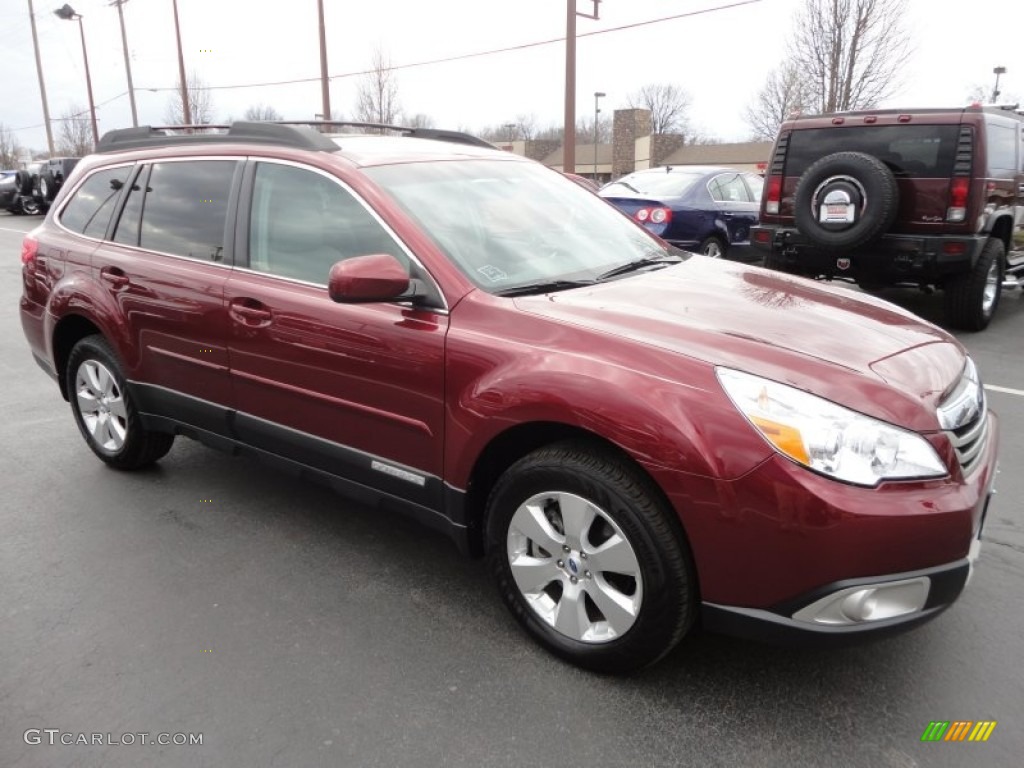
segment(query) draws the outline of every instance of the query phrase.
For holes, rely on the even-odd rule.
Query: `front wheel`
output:
[[[948,324],[954,328],[970,331],[982,331],[989,325],[999,303],[1005,266],[1005,248],[1003,242],[997,238],[990,238],[986,243],[977,261],[971,271],[957,277],[945,286],[946,315]]]
[[[118,469],[136,469],[152,464],[164,456],[171,448],[175,436],[144,429],[115,354],[103,336],[96,335],[83,338],[72,349],[66,369],[66,385],[76,423],[90,448],[104,462]]]
[[[489,566],[503,600],[522,626],[549,651],[581,667],[604,672],[625,672],[651,664],[672,650],[693,623],[697,609],[695,581],[690,553],[673,511],[660,497],[650,480],[625,460],[596,445],[582,442],[566,442],[543,448],[521,459],[506,471],[489,496],[487,514],[487,543]]]

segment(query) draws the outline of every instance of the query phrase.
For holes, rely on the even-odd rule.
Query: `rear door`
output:
[[[93,253],[92,271],[114,306],[128,341],[129,376],[136,384],[144,412],[175,415],[205,429],[224,433],[231,394],[227,355],[224,287],[231,270],[233,227],[229,227],[241,177],[241,160],[208,158],[156,162],[138,167],[108,240]]]
[[[707,185],[708,191],[714,203],[714,208],[718,220],[728,233],[729,244],[749,242],[750,227],[757,223],[760,200],[759,196],[755,201],[752,192],[743,178],[745,174],[737,171],[731,171],[716,175],[709,180]]]

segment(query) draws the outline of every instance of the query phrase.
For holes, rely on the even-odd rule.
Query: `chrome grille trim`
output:
[[[987,409],[976,421],[958,430],[952,430],[946,432],[955,450],[958,460],[965,475],[970,473],[974,468],[987,442],[988,432]]]
[[[954,390],[938,408],[940,423],[947,428],[945,432],[954,448],[964,476],[971,473],[977,464],[987,442],[988,434],[988,417],[987,400],[975,366],[972,360],[968,358],[961,378]],[[970,419],[964,423],[957,423],[966,418]]]

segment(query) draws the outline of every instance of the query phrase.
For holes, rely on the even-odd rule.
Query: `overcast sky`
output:
[[[691,122],[703,133],[731,142],[750,136],[742,112],[761,86],[766,72],[782,60],[785,40],[801,0],[755,0],[744,5],[578,40],[578,115],[593,115],[594,90],[607,93],[602,110],[626,106],[628,95],[646,83],[671,82],[683,87],[692,97]],[[332,108],[351,117],[359,78],[343,75],[366,69],[377,44],[399,65],[562,37],[565,30],[565,0],[325,0]],[[960,106],[974,85],[992,89],[995,65],[1008,68],[1001,82],[1002,93],[1024,95],[1024,4],[1019,0],[909,0],[906,24],[916,50],[905,63],[903,82],[888,106]],[[290,0],[274,3],[234,0],[178,0],[185,60],[211,87],[319,77],[316,0]],[[399,98],[407,113],[428,113],[439,127],[478,129],[511,121],[519,114],[535,114],[540,126],[562,123],[564,88],[564,44],[560,42],[519,51],[398,70]],[[169,91],[176,83],[177,69],[171,0],[130,0],[123,6],[141,123],[163,124]],[[41,106],[28,21],[28,0],[0,0],[0,50],[5,69],[0,81],[0,121],[26,146],[45,148]],[[131,125],[117,11],[106,0],[73,0],[72,7],[83,16],[100,131]],[[57,0],[34,0],[47,94],[52,118],[87,102],[78,24],[54,16]],[[273,106],[287,118],[306,119],[320,111],[319,83],[213,90],[214,119],[240,118],[247,107],[261,102]],[[580,34],[725,5],[743,0],[603,0],[600,21],[577,20]],[[578,0],[580,12],[591,10],[591,0]]]

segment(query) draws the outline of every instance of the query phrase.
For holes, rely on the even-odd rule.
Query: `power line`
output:
[[[51,122],[58,122],[79,117],[79,116],[89,114],[90,110],[87,108],[80,111],[58,118],[51,118]],[[106,100],[95,105],[97,109],[119,99],[128,95],[128,91],[124,91]],[[45,123],[41,123],[34,125],[7,129],[13,132],[20,132],[45,127]]]
[[[516,51],[563,42],[564,36],[506,47],[411,63],[390,66],[390,70],[401,70],[452,62]],[[579,34],[577,38],[588,37],[622,31],[684,18],[696,16],[762,2],[762,0],[741,0],[729,4],[672,15]],[[320,81],[320,76],[287,80],[227,85],[201,86],[196,90],[225,90],[261,87],[291,85]],[[359,71],[330,75],[329,80],[341,79],[371,74],[376,70],[361,70]],[[179,89],[175,86],[144,89],[151,91],[175,91]]]

